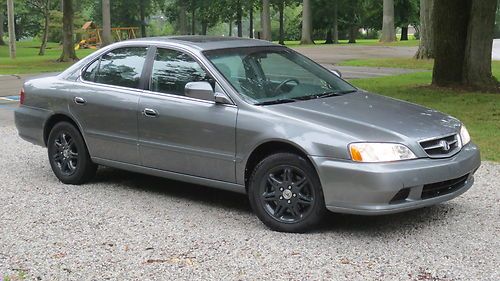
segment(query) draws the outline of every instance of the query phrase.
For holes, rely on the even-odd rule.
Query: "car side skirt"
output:
[[[220,189],[243,194],[246,194],[245,186],[234,183],[227,182],[210,179],[189,175],[168,171],[151,168],[115,161],[94,157],[92,157],[92,161],[97,164],[129,171],[133,172],[146,174],[159,177],[186,182],[194,184],[202,185]]]

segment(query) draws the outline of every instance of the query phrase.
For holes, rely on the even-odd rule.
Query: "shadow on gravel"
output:
[[[439,227],[451,220],[460,212],[455,209],[461,209],[453,202],[448,202],[437,205],[396,214],[373,216],[365,216],[329,213],[323,223],[318,227],[317,232],[323,233],[328,232],[346,233],[357,234],[363,236],[373,236],[374,234],[387,235],[393,234],[399,237],[403,233],[409,233],[412,235],[416,235],[431,228]]]
[[[384,235],[389,235],[393,234],[400,237],[402,232],[417,236],[421,231],[441,225],[454,217],[459,207],[453,201],[438,205],[397,214],[376,216],[364,216],[328,213],[324,221],[315,229],[311,230],[311,233],[345,233],[363,236]],[[106,167],[102,167],[98,171],[93,183],[112,183],[121,185],[125,188],[157,193],[162,196],[192,201],[196,204],[202,204],[235,210],[240,212],[253,213],[246,196],[228,191],[151,176]]]
[[[124,187],[138,190],[158,193],[160,195],[180,199],[194,201],[199,204],[203,204],[215,206],[223,208],[230,208],[239,211],[251,213],[251,208],[246,196],[241,194],[204,186],[176,181],[163,178],[130,172],[111,168],[104,167],[99,169],[93,182],[106,183],[118,183]]]

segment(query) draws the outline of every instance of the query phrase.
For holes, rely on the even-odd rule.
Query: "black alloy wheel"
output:
[[[324,199],[321,184],[318,176],[312,164],[302,157],[291,153],[279,153],[268,156],[264,159],[256,166],[248,183],[248,193],[251,206],[254,211],[261,221],[273,230],[287,232],[304,232],[309,230],[320,221],[326,211]]]
[[[267,213],[278,221],[285,223],[295,223],[300,221],[310,213],[315,199],[315,193],[307,176],[303,171],[293,166],[288,165],[284,165],[273,168],[269,171],[267,177],[261,181],[260,190],[260,199]]]
[[[61,130],[56,137],[53,143],[54,147],[54,152],[52,157],[57,167],[62,174],[66,176],[71,176],[76,172],[78,164],[78,150],[71,135],[67,132]]]
[[[57,178],[62,182],[68,184],[81,184],[89,181],[95,174],[98,166],[92,162],[86,146],[82,136],[75,126],[67,122],[60,122],[55,125],[50,132],[47,144],[49,161],[52,169]]]

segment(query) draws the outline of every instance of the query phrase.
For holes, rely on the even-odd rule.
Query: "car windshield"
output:
[[[332,73],[309,59],[291,50],[280,47],[267,47],[265,48],[240,48],[206,51],[205,55],[211,62],[225,77],[232,85],[245,99],[254,104],[263,105],[290,102],[301,100],[334,96],[355,92],[355,88]]]

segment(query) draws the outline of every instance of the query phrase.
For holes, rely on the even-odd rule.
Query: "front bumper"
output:
[[[463,147],[461,151],[452,157],[441,159],[419,159],[387,163],[363,163],[313,156],[311,158],[317,168],[322,186],[327,209],[334,212],[367,215],[374,215],[395,213],[423,207],[453,199],[468,190],[474,182],[473,174],[480,167],[480,153],[478,147],[471,142]]]

